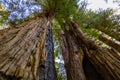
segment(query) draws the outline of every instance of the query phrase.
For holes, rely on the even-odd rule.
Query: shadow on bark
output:
[[[109,49],[105,48],[103,48],[97,45],[91,40],[87,37],[86,36],[82,31],[75,21],[72,21],[71,23],[70,30],[74,31],[74,35],[75,33],[79,39],[80,40],[82,41],[82,45],[83,43],[85,47],[84,50],[86,51],[87,55],[87,56],[89,60],[93,65],[96,69],[102,76],[105,80],[119,80],[120,78],[120,56],[119,54],[115,52],[113,54],[113,51]]]

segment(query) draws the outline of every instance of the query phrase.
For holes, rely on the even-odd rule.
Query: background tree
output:
[[[2,4],[0,4],[0,29],[2,29],[4,25],[5,26],[6,25],[7,26],[8,25],[8,20],[7,20],[9,15],[9,11],[2,6]],[[4,27],[4,28],[6,28]]]

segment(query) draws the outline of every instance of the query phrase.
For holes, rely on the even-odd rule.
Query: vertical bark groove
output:
[[[20,79],[21,80],[50,80],[47,78],[54,77],[55,74],[51,74],[54,76],[47,77],[43,79],[40,78],[40,72],[39,74],[40,66],[41,66],[46,64],[46,60],[49,55],[48,54],[46,46],[47,43],[52,43],[52,39],[51,42],[47,42],[46,39],[46,35],[49,35],[48,31],[51,26],[51,22],[44,17],[40,17],[35,19],[34,19],[17,26],[14,28],[10,28],[3,30],[0,31],[0,76],[1,79],[3,78],[3,80],[8,80],[9,77],[10,76],[12,80]],[[53,56],[53,52],[49,53]],[[50,48],[54,48],[52,46],[51,44]],[[45,73],[41,74],[43,75],[47,74]],[[53,67],[54,67],[54,63],[52,66]],[[7,76],[8,78],[4,78]],[[44,68],[48,68],[48,66],[47,67]],[[49,67],[50,69],[51,67],[51,66]],[[52,68],[53,70],[55,69],[53,68]],[[1,75],[5,75],[3,76],[1,76]]]
[[[78,42],[76,37],[75,37],[71,31],[64,31],[64,34],[61,35],[61,38],[60,43],[62,48],[62,52],[63,58],[65,62],[65,66],[67,73],[67,80],[86,80],[83,69],[82,65],[83,59],[84,56],[82,50],[78,47],[81,46]]]
[[[86,52],[88,56],[88,57],[91,62],[95,67],[100,74],[102,75],[105,80],[119,80],[120,78],[120,63],[119,58],[120,60],[120,55],[119,54],[111,53],[112,51],[108,49],[97,46],[94,42],[93,44],[92,41],[86,37],[82,31],[77,24],[73,21],[72,22],[71,31],[72,29],[77,36],[78,34],[79,39],[83,42],[84,45],[85,43],[86,48]],[[119,56],[119,57],[115,57],[118,56]]]
[[[114,41],[103,36],[99,36],[99,40],[100,40],[112,48],[113,48],[118,51],[119,51],[120,54],[120,44],[119,44]]]

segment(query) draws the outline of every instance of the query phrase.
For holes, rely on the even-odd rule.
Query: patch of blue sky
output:
[[[8,19],[11,21],[15,21],[21,19],[23,19],[31,15],[32,14],[36,13],[40,13],[42,11],[41,6],[37,4],[34,0],[1,0],[2,3],[5,8],[6,8],[11,12]]]

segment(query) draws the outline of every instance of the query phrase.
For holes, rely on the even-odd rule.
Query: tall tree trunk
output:
[[[99,26],[100,27],[92,27],[102,32],[115,39],[118,41],[120,41],[120,33],[119,32],[115,32],[109,29],[105,29]]]
[[[73,20],[71,23],[72,24],[71,29],[72,30],[74,31],[74,35],[75,34],[79,37],[79,41],[80,39],[86,47],[85,50],[86,48],[86,52],[87,54],[89,59],[99,72],[104,78],[106,80],[120,80],[120,56],[119,54],[117,54],[109,53],[111,52],[107,49],[102,48],[98,46],[93,42],[85,36],[85,35],[79,27]],[[119,57],[115,57],[118,56],[119,56]]]
[[[31,20],[15,27],[16,28],[10,28],[0,31],[0,80],[7,80],[10,78],[14,80],[20,80],[18,79],[27,80],[50,80],[50,78],[53,80],[54,80],[57,78],[53,75],[55,75],[54,61],[50,58],[53,58],[53,44],[50,48],[49,45],[52,44],[51,40],[53,39],[47,40],[47,38],[48,36],[49,37],[49,33],[52,33],[48,30],[51,28],[51,22],[45,17],[42,17]],[[51,74],[45,71],[47,70],[53,73]],[[48,52],[50,50],[47,50],[48,47],[52,51]],[[48,62],[50,62],[53,64],[48,64]],[[43,75],[47,75],[43,77],[40,76]],[[43,69],[45,70],[41,71],[43,67]],[[48,56],[52,55],[51,56],[51,57]],[[47,35],[48,35],[47,37],[46,36]],[[53,76],[50,76],[51,75]]]
[[[64,32],[61,36],[60,42],[62,50],[62,53],[65,64],[65,66],[67,74],[67,80],[86,80],[83,69],[83,64],[82,66],[83,58],[84,56],[82,51],[79,47],[79,46],[83,46],[79,44],[79,40],[78,42],[77,39],[73,33],[69,31],[65,30],[67,31],[64,31]]]
[[[112,48],[113,48],[119,52],[120,52],[120,44],[116,43],[115,42],[115,41],[109,39],[101,35],[100,37],[99,35],[99,40],[100,40]]]
[[[57,80],[57,76],[56,78],[57,74],[56,76],[55,66],[53,65],[55,65],[54,58],[54,53],[53,55],[54,51],[54,46],[53,42],[52,29],[52,25],[49,30],[47,31],[49,31],[46,37],[46,43],[47,41],[46,48],[47,54],[47,58],[44,65],[40,66],[40,71],[39,69],[40,75],[40,80]]]

